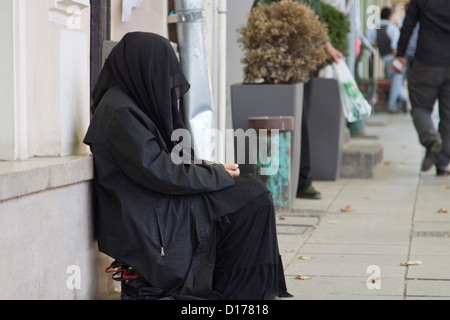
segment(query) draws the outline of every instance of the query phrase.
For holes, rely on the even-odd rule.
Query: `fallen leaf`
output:
[[[374,285],[377,281],[381,281],[381,278],[379,277],[370,277],[367,281],[373,283]]]
[[[447,238],[450,238],[450,234],[447,234],[443,237]]]
[[[295,250],[293,249],[286,249],[285,252],[288,253],[292,252]]]
[[[323,239],[318,239],[315,241],[320,242],[324,242],[327,240]]]
[[[300,238],[304,237],[304,235],[296,235],[296,237]]]
[[[390,165],[391,163],[391,161],[386,161],[385,160],[384,165]]]
[[[442,185],[441,188],[444,189],[450,189],[450,186],[444,185]]]
[[[414,261],[407,261],[403,263],[400,263],[400,266],[404,266],[417,265],[421,265],[422,263],[423,262],[416,260],[412,260]]]
[[[309,276],[307,276],[297,275],[295,278],[295,279],[302,280],[309,280],[313,278]]]
[[[365,196],[365,199],[369,200],[370,198],[371,200],[371,196]]]
[[[301,256],[297,259],[302,260],[312,260],[312,257],[305,256]]]
[[[442,208],[438,210],[438,213],[448,213],[448,210],[444,208]]]
[[[345,207],[341,209],[341,212],[349,212],[353,211],[353,207],[352,209],[351,205],[349,205],[345,206]]]

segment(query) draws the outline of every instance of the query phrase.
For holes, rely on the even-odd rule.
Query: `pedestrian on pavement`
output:
[[[398,112],[398,105],[402,105],[403,111],[406,111],[408,100],[406,93],[403,87],[404,77],[402,74],[396,72],[391,66],[397,52],[397,46],[400,35],[400,29],[391,21],[392,17],[392,10],[388,7],[384,7],[381,12],[380,29],[369,29],[367,32],[367,39],[373,44],[378,47],[380,54],[385,66],[385,74],[390,82],[390,89],[388,101],[388,113],[394,113]]]
[[[304,84],[302,116],[301,138],[300,171],[296,197],[306,199],[321,199],[322,197],[321,193],[313,187],[312,182],[313,178],[311,174],[311,167],[312,165],[310,159],[311,158],[308,120],[309,111],[312,106],[309,105],[309,100],[311,89],[311,80]],[[343,54],[332,45],[330,41],[329,41],[324,44],[325,49],[335,63],[343,58]],[[309,6],[317,15],[322,20],[322,16],[320,4],[320,0],[291,0],[293,1],[302,3]],[[253,8],[259,4],[269,4],[272,2],[277,2],[280,0],[255,0],[252,7]]]
[[[417,44],[418,35],[420,27],[420,23],[417,23],[409,42],[408,47],[406,51],[406,60],[407,62],[405,70],[403,73],[403,82],[404,84],[407,79],[407,75],[408,76],[411,69],[412,63],[414,59],[416,50]],[[409,97],[407,101],[408,106],[406,111],[409,112],[411,111],[411,105]],[[403,24],[403,19],[399,24],[399,25],[400,30]],[[405,12],[407,11],[408,5],[407,3],[405,6]]]
[[[151,33],[135,32],[126,34],[109,55],[93,93],[93,117],[84,141],[92,150],[95,165],[98,206],[96,213],[96,227],[99,249],[120,263],[132,267],[141,277],[122,281],[122,299],[232,299],[265,300],[288,295],[286,291],[284,273],[278,249],[274,209],[270,193],[262,183],[248,175],[240,177],[237,165],[208,164],[202,161],[174,162],[172,156],[180,153],[172,139],[172,133],[178,129],[185,130],[177,102],[190,88],[169,39]]]
[[[429,171],[434,165],[438,176],[449,174],[448,167],[450,160],[450,0],[412,0],[409,4],[401,31],[401,35],[398,44],[397,60],[401,63],[402,67],[395,69],[401,73],[407,65],[406,52],[411,36],[417,24],[420,22],[420,26],[415,57],[408,78],[408,89],[412,108],[411,112],[413,120],[420,142],[427,150],[421,166],[421,171]],[[431,117],[436,100],[438,100],[440,121],[437,129]]]

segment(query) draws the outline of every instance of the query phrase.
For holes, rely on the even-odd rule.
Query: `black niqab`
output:
[[[174,130],[185,127],[178,109],[178,100],[189,90],[190,86],[183,73],[174,50],[169,40],[157,34],[140,32],[127,33],[120,42],[113,49],[106,61],[92,95],[93,99],[92,113],[94,113],[105,92],[110,88],[118,85],[156,125],[170,152],[174,145],[171,139],[172,134]]]

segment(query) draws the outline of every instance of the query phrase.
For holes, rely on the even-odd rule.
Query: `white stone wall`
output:
[[[35,159],[22,162],[13,170],[12,163],[0,163],[0,237],[0,249],[2,260],[0,267],[0,300],[31,299],[43,300],[48,299],[68,300],[75,299],[98,299],[113,291],[113,284],[110,276],[103,272],[110,262],[109,258],[99,253],[95,238],[93,221],[92,180],[93,172],[92,157],[70,157],[68,158]],[[13,184],[17,188],[7,188]]]
[[[88,127],[90,118],[90,13],[89,0],[0,0],[0,40],[3,46],[0,55],[0,300],[11,299],[100,299],[114,290],[114,281],[104,271],[112,260],[98,251],[94,230],[92,192],[93,166],[88,147],[82,141]],[[129,23],[121,22],[121,0],[112,0],[112,19],[113,40],[130,31],[142,30],[167,35],[167,0],[144,0],[142,7],[135,9]]]
[[[81,141],[89,121],[90,88],[89,73],[90,63],[89,59],[90,37],[90,9],[87,0],[70,1],[38,0],[3,0],[0,4],[1,25],[2,33],[0,40],[5,44],[0,52],[0,99],[1,103],[0,114],[0,160],[22,160],[36,156],[62,156],[89,152]]]

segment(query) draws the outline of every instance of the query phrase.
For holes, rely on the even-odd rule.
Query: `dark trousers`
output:
[[[310,150],[309,131],[308,124],[308,120],[310,104],[311,80],[304,85],[304,91],[303,106],[302,117],[301,140],[301,151],[300,170],[299,175],[298,190],[300,190],[309,187],[312,183],[311,171]]]
[[[442,140],[443,144],[442,152],[439,154],[438,161],[436,165],[439,168],[445,168],[449,164],[450,158],[450,67],[438,67],[425,65],[416,60],[413,63],[411,71],[408,77],[408,86],[411,104],[412,108],[411,112],[420,143],[427,148],[436,140]],[[437,129],[432,119],[433,108],[437,99],[439,103],[439,113],[440,121]]]

